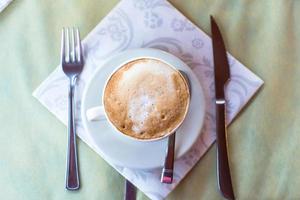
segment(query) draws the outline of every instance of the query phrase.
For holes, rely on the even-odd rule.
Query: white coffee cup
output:
[[[110,80],[113,75],[121,68],[128,63],[139,59],[154,59],[162,62],[167,64],[167,65],[171,67],[182,76],[183,80],[187,86],[189,85],[188,81],[187,81],[185,76],[177,69],[173,66],[167,62],[160,58],[150,57],[144,56],[146,57],[136,57],[138,58],[128,60],[117,67],[108,77],[105,83],[104,88],[102,92],[102,105],[101,105],[87,109],[86,113],[86,117],[88,121],[92,121],[107,120],[112,127],[119,133],[132,139],[138,140],[141,141],[156,141],[164,138],[169,136],[175,132],[180,126],[183,122],[184,120],[177,124],[177,125],[173,130],[168,132],[168,133],[161,137],[148,139],[142,139],[127,135],[116,128],[115,126],[110,120],[106,112],[104,105],[104,99],[105,95],[104,95],[106,87]],[[190,101],[190,97],[189,96],[188,101],[186,108],[186,111],[183,117],[183,119],[186,117],[188,110]],[[190,90],[188,86],[187,89],[189,94],[190,94]]]

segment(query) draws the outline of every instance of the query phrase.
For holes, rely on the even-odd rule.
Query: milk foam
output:
[[[144,125],[149,116],[153,114],[152,113],[156,111],[155,106],[155,99],[150,97],[147,95],[142,95],[130,99],[129,103],[128,112],[128,117],[132,120],[133,124],[132,129],[135,133],[140,133],[144,131]]]
[[[137,63],[130,67],[123,75],[120,81],[120,84],[125,84],[130,82],[138,78],[142,74],[150,74],[148,73],[155,75],[163,75],[169,83],[173,82],[172,81],[171,76],[172,73],[173,75],[174,71],[170,66],[165,63],[161,62],[156,61],[158,60],[149,59],[149,60],[143,62]],[[168,86],[171,86],[172,84],[168,84]],[[174,87],[169,88],[172,89],[174,89]]]
[[[136,93],[136,95],[130,97],[128,107],[128,112],[127,116],[131,119],[133,123],[132,130],[136,133],[140,133],[144,131],[144,125],[150,116],[152,118],[154,114],[159,119],[159,113],[155,113],[156,111],[155,107],[157,94],[154,94],[154,98],[147,95],[147,91],[144,91],[143,88],[139,88]],[[164,77],[167,82],[168,83],[164,86],[164,90],[167,88],[168,91],[163,91],[168,93],[175,92],[175,87],[173,82],[171,76],[174,72],[172,68],[163,62],[159,62],[151,59],[144,62],[137,63],[125,72],[120,80],[119,84],[122,85],[130,83],[134,83],[141,75],[146,74],[153,74],[153,76],[159,75]],[[158,80],[153,80],[155,82]],[[154,83],[152,84],[158,84]]]
[[[126,64],[113,74],[106,87],[104,101],[106,111],[111,121],[119,130],[125,134],[144,139],[161,137],[171,131],[182,121],[185,114],[189,99],[189,95],[187,86],[181,75],[177,71],[167,64],[158,60],[145,58],[130,62]]]

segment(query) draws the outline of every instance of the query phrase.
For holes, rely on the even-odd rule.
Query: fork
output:
[[[66,181],[66,190],[78,190],[80,186],[77,159],[76,135],[75,133],[74,110],[75,107],[74,96],[76,81],[78,76],[81,72],[83,68],[84,62],[82,54],[82,49],[81,45],[79,32],[78,28],[71,28],[73,29],[65,28],[62,29],[61,54],[61,62],[62,68],[65,74],[69,79],[70,82],[69,87],[69,98],[68,121],[68,137],[67,158]],[[69,35],[69,29],[71,33]],[[75,34],[75,30],[76,32],[76,37]]]

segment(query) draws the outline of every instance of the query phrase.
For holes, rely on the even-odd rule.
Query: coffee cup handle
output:
[[[91,108],[86,111],[86,116],[88,121],[94,121],[105,120],[106,118],[104,108],[103,106],[99,106]]]

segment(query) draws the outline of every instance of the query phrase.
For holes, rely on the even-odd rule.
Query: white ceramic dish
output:
[[[99,148],[108,159],[116,165],[132,168],[145,169],[149,169],[163,166],[167,143],[167,137],[161,140],[149,142],[134,140],[122,135],[112,128],[108,121],[104,120],[100,121],[88,121],[86,117],[86,110],[92,107],[99,106],[101,103],[103,89],[107,79],[114,70],[122,64],[140,58],[152,58],[160,60],[169,64],[182,71],[188,76],[191,87],[191,97],[189,110],[183,123],[176,131],[176,143],[175,156],[178,158],[186,153],[192,146],[200,134],[205,112],[205,108],[203,92],[200,84],[197,78],[190,68],[178,58],[164,51],[153,49],[136,49],[125,51],[107,59],[95,72],[93,76],[87,84],[83,94],[81,115],[84,127],[89,136],[93,141],[97,148]]]
[[[124,63],[121,63],[118,67],[117,66],[111,74],[110,76],[108,76],[103,87],[104,88],[102,91],[102,101],[100,106],[89,108],[86,113],[86,118],[87,116],[88,121],[97,121],[105,119],[111,124],[112,128],[116,129],[117,132],[124,136],[124,135],[129,137],[131,139],[142,141],[155,141],[160,140],[164,138],[168,137],[176,131],[178,127],[180,127],[188,111],[190,100],[191,99],[188,99],[187,108],[186,108],[184,116],[182,122],[181,122],[172,130],[168,133],[167,132],[164,136],[156,138],[142,139],[137,138],[130,136],[127,135],[118,130],[114,125],[109,119],[103,105],[104,104],[104,100],[103,98],[105,93],[105,89],[108,83],[108,82],[111,78],[111,76],[123,66],[127,64],[129,62]],[[173,66],[169,66],[171,67],[179,73],[185,81],[185,82],[188,86],[189,84],[183,74],[174,67]]]

